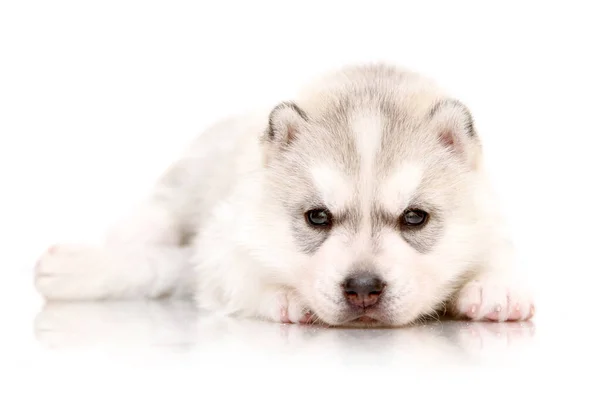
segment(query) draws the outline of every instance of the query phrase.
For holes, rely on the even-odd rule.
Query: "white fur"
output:
[[[351,123],[357,145],[358,154],[360,158],[360,183],[361,195],[366,197],[372,195],[372,190],[373,186],[372,179],[375,166],[375,159],[380,148],[382,131],[380,118],[377,114],[371,113],[357,114]]]
[[[386,209],[396,213],[399,213],[408,206],[414,193],[421,182],[423,174],[423,167],[413,162],[402,162],[395,170],[392,176],[386,179],[381,190],[381,200],[382,204]]]
[[[390,213],[401,213],[411,199],[440,150],[428,137],[404,144],[411,147],[412,158],[396,165],[391,171],[378,171],[383,133],[382,115],[368,108],[352,115],[350,126],[360,159],[357,179],[328,160],[326,155],[308,156],[320,146],[319,138],[298,149],[311,179],[329,208],[342,210],[358,197],[363,217],[356,233],[351,228],[336,230],[312,253],[300,252],[292,223],[296,210],[284,207],[286,199],[305,187],[301,179],[289,194],[274,193],[294,178],[285,175],[284,164],[265,165],[278,153],[261,139],[266,128],[267,112],[226,120],[210,128],[190,148],[188,152],[167,171],[143,205],[109,233],[104,247],[92,248],[76,244],[51,247],[41,258],[36,269],[36,287],[48,299],[152,298],[167,296],[193,296],[199,307],[226,314],[289,322],[307,322],[307,315],[332,325],[349,323],[339,283],[360,263],[376,270],[388,282],[389,302],[380,322],[391,325],[403,325],[436,311],[447,302],[455,313],[475,319],[526,319],[533,313],[532,300],[514,277],[511,245],[505,232],[497,228],[502,222],[481,168],[453,182],[434,176],[420,197],[447,208],[442,232],[433,250],[421,254],[390,227],[385,227],[373,238],[370,213],[373,204],[383,205]],[[339,93],[350,93],[375,75],[381,78],[381,99],[393,98],[415,120],[426,118],[426,111],[440,96],[438,89],[416,75],[398,79],[399,70],[351,68],[315,86],[299,97],[300,106],[311,115],[319,115]],[[287,109],[287,119],[299,118]],[[278,121],[277,129],[286,129],[285,123]],[[459,185],[462,191],[458,195],[452,185]]]
[[[314,182],[326,205],[331,209],[342,209],[351,199],[353,195],[352,187],[352,183],[349,177],[344,175],[341,171],[325,164],[319,165],[311,169],[313,182]]]

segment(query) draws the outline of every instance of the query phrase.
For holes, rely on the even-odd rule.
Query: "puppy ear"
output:
[[[435,104],[431,109],[429,113],[429,120],[431,128],[437,133],[439,142],[445,147],[453,153],[467,158],[473,150],[479,146],[479,140],[474,125],[472,114],[466,106],[457,100],[449,99],[445,99]]]
[[[266,140],[284,146],[288,145],[293,142],[302,128],[308,120],[307,114],[293,102],[283,102],[276,106],[271,112],[269,116],[268,127],[266,134]]]

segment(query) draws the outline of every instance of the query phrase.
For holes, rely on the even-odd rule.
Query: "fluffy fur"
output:
[[[349,66],[323,77],[304,88],[293,102],[285,102],[267,111],[222,121],[202,134],[183,157],[165,173],[146,202],[132,216],[110,232],[102,249],[76,245],[53,246],[42,256],[36,270],[36,287],[47,299],[86,300],[193,296],[199,307],[227,314],[286,322],[320,322],[331,325],[406,325],[443,311],[476,320],[524,320],[533,316],[533,302],[514,276],[512,250],[482,164],[482,148],[468,107],[444,93],[431,81],[415,73],[386,65]],[[359,272],[381,277],[386,286],[375,307],[352,307],[341,288],[347,278]],[[408,208],[420,208],[430,213],[427,223],[418,229],[407,229],[398,222]],[[327,229],[317,229],[306,222],[306,211],[321,207],[330,211],[334,223]]]

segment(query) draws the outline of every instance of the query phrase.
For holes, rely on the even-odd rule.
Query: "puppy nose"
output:
[[[366,273],[362,273],[347,278],[343,284],[344,294],[348,303],[354,306],[365,308],[375,305],[378,301],[380,296],[383,291],[385,284],[380,278],[374,275]]]

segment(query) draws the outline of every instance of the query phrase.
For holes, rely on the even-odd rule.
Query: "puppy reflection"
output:
[[[190,346],[194,343],[198,313],[191,302],[173,302],[150,301],[146,302],[65,302],[47,303],[34,321],[35,335],[39,342],[50,348],[63,348],[100,346],[101,347],[124,347],[175,346],[173,347]]]
[[[113,302],[47,303],[35,320],[35,334],[40,343],[50,348],[96,347],[124,349],[131,348],[147,348],[180,349],[201,354],[208,352],[240,362],[246,353],[251,356],[324,358],[334,362],[375,362],[379,365],[397,363],[414,365],[419,364],[471,362],[505,355],[507,350],[528,344],[534,336],[533,322],[506,323],[502,324],[481,322],[439,321],[397,329],[355,329],[327,328],[315,325],[279,325],[248,319],[240,319],[199,312],[191,302],[149,301],[145,302]]]

